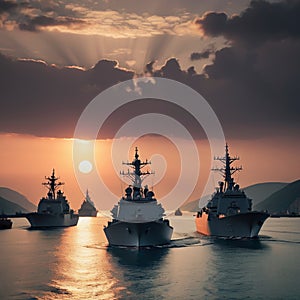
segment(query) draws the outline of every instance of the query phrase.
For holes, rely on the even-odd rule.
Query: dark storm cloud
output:
[[[146,64],[145,68],[145,72],[147,75],[147,73],[152,75],[153,74],[154,66],[154,65],[156,61],[154,60],[150,61],[150,62]]]
[[[210,13],[205,13],[202,17],[195,20],[195,23],[199,25],[206,35],[214,36],[218,36],[224,34],[224,33],[228,18],[226,14],[224,13],[208,12]]]
[[[11,11],[18,6],[15,2],[11,1],[4,1],[6,0],[2,1],[2,0],[0,2],[0,15],[5,12],[9,12]]]
[[[197,60],[205,59],[209,58],[209,56],[214,52],[211,50],[205,50],[201,52],[193,52],[190,57],[190,58],[192,61]]]
[[[280,135],[298,134],[300,127],[300,120],[299,116],[300,106],[300,86],[298,82],[300,75],[300,37],[298,33],[300,26],[296,24],[300,18],[299,7],[300,1],[287,1],[271,3],[264,1],[252,1],[249,8],[239,15],[229,18],[226,14],[213,12],[205,14],[198,22],[206,34],[214,36],[222,35],[227,38],[231,46],[227,46],[215,52],[215,57],[212,64],[204,66],[203,75],[196,74],[191,67],[187,71],[181,70],[178,60],[174,59],[168,60],[165,65],[158,70],[154,70],[153,74],[178,80],[192,87],[205,97],[219,117],[227,135],[241,138],[258,137],[269,135]]]
[[[161,68],[153,72],[156,76],[172,78],[185,83],[200,93],[209,103],[219,118],[227,137],[236,138],[261,138],[266,136],[289,135],[298,135],[300,127],[300,120],[299,116],[300,106],[300,87],[298,83],[300,76],[300,61],[296,59],[300,49],[300,41],[296,42],[291,40],[283,44],[274,42],[267,43],[260,48],[259,54],[235,48],[224,48],[216,53],[216,57],[213,64],[206,67],[203,75],[195,73],[192,67],[186,72],[175,65],[174,60],[168,62]],[[272,52],[273,48],[277,50]]]
[[[183,73],[181,69],[180,65],[177,59],[175,58],[170,58],[166,63],[161,69],[161,73],[163,77],[164,77],[181,81],[182,73]]]
[[[124,80],[130,79],[134,76],[132,72],[118,68],[117,63],[108,61],[100,61],[92,68],[87,70],[83,70],[76,68],[58,68],[54,66],[50,66],[43,62],[28,60],[13,60],[0,54],[0,85],[1,95],[0,128],[0,132],[10,132],[31,134],[39,136],[72,137],[76,123],[81,113],[87,104],[99,93],[110,86]]]
[[[231,17],[224,13],[212,12],[206,13],[200,18],[196,19],[195,23],[199,25],[204,32],[205,35],[212,36],[223,36],[231,41],[264,42],[267,40],[282,39],[289,37],[300,37],[300,1],[296,0],[289,0],[271,3],[263,0],[255,0],[250,2],[250,6],[239,15],[235,15]]]
[[[202,74],[198,74],[192,66],[187,70],[183,70],[178,59],[174,57],[167,60],[163,66],[157,68],[153,60],[144,67],[148,75],[173,79],[189,85],[203,95],[219,117],[227,137],[246,138],[259,138],[275,135],[298,135],[300,126],[300,86],[298,82],[300,77],[300,38],[297,33],[300,27],[295,25],[299,6],[297,1],[286,1],[270,3],[263,1],[252,1],[249,7],[238,16],[229,17],[225,14],[215,13],[206,14],[198,21],[206,35],[223,35],[230,42],[227,46],[216,51],[212,64],[205,66]],[[115,61],[101,60],[93,68],[86,70],[53,67],[41,62],[31,61],[14,61],[0,55],[0,85],[1,95],[0,128],[2,132],[28,133],[38,135],[68,137],[72,136],[77,120],[85,106],[102,90],[120,81],[133,78],[136,74],[120,68]],[[122,116],[129,112],[125,109]],[[148,103],[150,112],[152,103]],[[174,116],[182,114],[174,112]]]
[[[300,61],[298,57],[300,52],[300,1],[287,0],[279,2],[252,1],[247,9],[237,15],[230,17],[224,13],[216,12],[209,12],[196,20],[202,31],[207,36],[224,36],[228,41],[230,46],[217,50],[212,64],[205,66],[203,71],[204,77],[199,80],[194,75],[188,83],[203,94],[215,110],[228,133],[233,134],[244,132],[245,137],[282,134],[298,134],[300,127],[300,119],[297,115],[300,110],[300,88],[298,82],[300,75]]]
[[[273,42],[266,43],[260,50],[259,55],[254,56],[245,50],[234,47],[222,49],[216,52],[216,57],[213,64],[205,68],[205,74],[197,74],[192,66],[186,71],[181,69],[179,62],[176,58],[169,59],[161,68],[157,68],[152,64],[148,65],[148,70],[152,72],[152,76],[162,77],[174,79],[189,85],[203,95],[212,107],[219,118],[227,137],[252,138],[282,134],[295,134],[299,129],[299,110],[300,87],[297,81],[300,76],[300,61],[294,61],[300,51],[300,40],[296,45],[294,39],[280,46]],[[57,68],[42,62],[32,61],[13,61],[1,55],[0,60],[0,80],[1,98],[0,127],[2,132],[28,133],[40,136],[71,137],[80,114],[86,106],[95,96],[106,88],[118,82],[133,78],[135,74],[119,68],[115,61],[101,60],[92,69],[82,70],[74,68]],[[121,122],[123,117],[133,116],[146,109],[143,104],[136,112],[136,106],[129,106],[132,111],[124,110],[117,117],[110,120],[114,129]],[[185,115],[171,108],[174,117],[180,116],[182,124],[191,124],[189,115]],[[162,111],[168,113],[169,109],[158,106]],[[272,48],[276,48],[277,52],[269,53]],[[149,112],[152,104],[148,103]],[[108,132],[114,133],[107,127]],[[110,138],[114,135],[106,135]]]
[[[153,70],[152,71],[152,75],[156,77],[162,77],[171,79],[190,85],[191,82],[189,82],[190,77],[191,77],[197,74],[194,68],[194,66],[189,67],[187,71],[181,69],[181,67],[178,59],[174,58],[169,58],[165,63],[160,69],[155,69],[152,65]]]
[[[129,71],[119,68],[118,69],[118,65],[116,61],[104,60],[100,60],[93,68],[87,71],[86,72],[87,77],[90,84],[99,85],[100,82],[102,84],[100,85],[101,91],[105,88],[109,87],[119,82],[128,80],[133,78],[134,74],[132,71]]]

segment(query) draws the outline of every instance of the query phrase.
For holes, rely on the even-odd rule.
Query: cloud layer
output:
[[[296,0],[286,0],[284,1],[271,3],[264,0],[252,0],[250,6],[239,15],[228,16],[226,13],[221,12],[209,12],[204,14],[201,18],[197,18],[195,22],[203,31],[205,35],[212,36],[218,36],[222,35],[230,41],[252,43],[264,43],[270,40],[277,40],[292,37],[298,38],[300,34],[299,18],[300,12],[300,2]]]
[[[85,107],[99,92],[120,81],[124,81],[133,77],[133,72],[118,68],[117,62],[104,60],[100,61],[91,69],[85,70],[70,67],[60,68],[46,64],[46,62],[30,60],[13,60],[0,54],[0,80],[1,100],[0,127],[2,132],[9,132],[31,134],[41,136],[72,137],[76,123],[81,113]]]
[[[54,31],[81,34],[107,36],[117,38],[140,37],[148,37],[166,34],[177,35],[196,34],[192,24],[193,19],[195,15],[185,10],[182,11],[178,10],[175,15],[171,14],[159,14],[159,9],[157,14],[146,11],[139,13],[136,9],[128,10],[128,0],[126,9],[121,10],[120,7],[111,2],[108,8],[105,3],[83,3],[79,1],[61,1],[57,2],[53,1],[45,1],[45,2],[30,0],[32,1],[18,3],[10,0],[5,0],[0,3],[1,28],[9,30],[17,29],[34,32],[39,31]]]
[[[231,16],[224,12],[208,12],[194,20],[200,31],[208,40],[212,37],[224,37],[228,44],[216,50],[212,47],[190,53],[189,59],[195,63],[199,60],[213,58],[213,62],[205,66],[202,73],[195,71],[193,65],[183,70],[177,56],[168,59],[160,67],[155,60],[149,61],[144,68],[146,75],[169,78],[182,82],[192,87],[205,97],[215,111],[221,122],[227,136],[242,138],[257,138],[275,135],[289,135],[298,136],[300,127],[300,86],[298,82],[300,75],[300,62],[299,58],[300,48],[300,6],[299,1],[288,0],[279,2],[252,1],[248,7],[238,15]],[[4,132],[26,133],[41,136],[50,136],[71,137],[79,116],[87,104],[100,92],[118,82],[139,76],[135,72],[120,67],[116,60],[102,59],[92,67],[84,69],[66,67],[62,68],[36,60],[19,60],[0,55],[0,83],[1,97],[0,130]],[[52,20],[50,16],[45,19],[35,19],[33,13],[30,19],[32,23],[26,23],[33,30],[45,26],[63,26],[63,22],[74,21],[67,12],[74,11],[74,6],[56,8],[65,11],[65,18]],[[0,12],[2,16],[8,12],[12,14],[15,9],[14,2],[5,1],[1,4]],[[162,18],[152,17],[152,23],[161,24]],[[180,121],[188,124],[190,116],[185,114]],[[180,117],[180,112],[173,110],[172,116]],[[83,11],[79,9],[76,13],[78,18]],[[120,125],[120,120],[110,120]],[[133,114],[129,110],[122,113]],[[136,115],[143,110],[137,110]],[[168,22],[176,22],[175,19]]]

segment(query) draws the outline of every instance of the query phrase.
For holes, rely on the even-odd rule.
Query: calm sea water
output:
[[[232,240],[205,238],[196,233],[192,216],[170,217],[170,219],[175,231],[171,245],[142,250],[121,248],[109,248],[102,229],[107,220],[103,217],[80,219],[77,227],[44,231],[27,229],[29,225],[26,219],[15,219],[12,230],[0,231],[0,299],[147,299],[300,299],[300,218],[288,218],[268,219],[263,227],[259,240]]]

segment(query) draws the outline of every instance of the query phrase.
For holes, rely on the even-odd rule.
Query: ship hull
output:
[[[269,214],[261,212],[255,212],[241,213],[221,218],[203,212],[201,216],[197,216],[195,221],[196,223],[197,232],[207,236],[228,237],[233,237],[252,238],[257,237],[261,228],[265,221],[269,216]]]
[[[173,228],[169,224],[168,220],[160,220],[156,221],[142,223],[131,223],[119,221],[108,222],[110,223],[104,229],[105,234],[110,245],[117,246],[142,247],[147,246],[153,246],[162,245],[170,243],[171,237],[173,232]]]
[[[32,229],[33,228],[46,228],[65,227],[76,226],[78,222],[79,216],[76,214],[63,214],[55,215],[51,214],[33,213],[29,213],[26,217],[30,223]]]
[[[79,212],[79,216],[82,217],[96,217],[97,215],[97,211],[93,211],[91,212]]]

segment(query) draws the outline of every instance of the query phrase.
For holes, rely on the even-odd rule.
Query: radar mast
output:
[[[139,159],[138,148],[137,146],[135,149],[135,159],[131,162],[124,162],[121,164],[130,166],[130,167],[134,170],[130,171],[129,168],[127,172],[121,171],[120,174],[127,177],[132,181],[133,185],[133,187],[141,189],[140,188],[142,187],[142,183],[146,177],[152,174],[154,174],[154,172],[150,171],[142,172],[141,168],[143,168],[147,165],[151,164],[151,161],[145,160],[147,161],[143,162]]]
[[[240,159],[238,156],[232,157],[229,154],[229,148],[227,143],[226,142],[225,149],[225,157],[214,157],[214,160],[222,161],[223,165],[224,166],[219,168],[215,167],[211,169],[214,171],[219,171],[222,175],[224,179],[224,184],[222,181],[220,184],[220,190],[222,193],[223,189],[223,185],[225,184],[224,190],[232,190],[235,184],[234,180],[232,176],[235,172],[242,170],[242,166],[238,167],[232,167],[231,164],[235,161]]]
[[[42,183],[42,185],[46,186],[49,190],[48,195],[54,199],[55,199],[55,191],[59,188],[57,187],[61,186],[65,184],[62,182],[55,182],[60,178],[55,176],[55,169],[53,169],[52,175],[49,177],[45,176],[45,179],[49,181]]]

